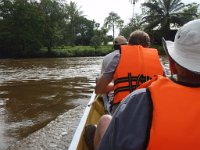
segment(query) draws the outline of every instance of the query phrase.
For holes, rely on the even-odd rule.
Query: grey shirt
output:
[[[103,61],[102,66],[102,72],[101,72],[103,76],[105,76],[110,79],[112,79],[115,71],[119,62],[120,58],[120,54],[119,50],[116,50],[106,56]]]
[[[119,62],[120,54],[119,55],[119,50],[116,50],[106,55],[103,60],[101,71],[101,75],[105,76],[107,78],[112,79],[113,77],[113,75]],[[103,98],[104,104],[105,109],[109,112],[108,113],[112,115],[111,110],[111,104],[113,100],[114,96],[114,91],[111,91],[105,94],[102,94]]]
[[[119,50],[114,50],[114,51],[106,55],[103,60],[101,71],[102,74],[105,74],[114,73],[117,66],[119,62],[120,57],[120,53]]]
[[[115,112],[111,122],[102,139],[98,147],[98,150],[141,150],[146,149],[149,137],[151,121],[152,117],[152,103],[151,99],[150,94],[147,89],[141,89],[133,92],[123,100]]]

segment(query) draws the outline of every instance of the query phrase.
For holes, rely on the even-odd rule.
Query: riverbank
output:
[[[20,53],[14,54],[16,53],[10,53],[6,55],[0,55],[0,59],[2,58],[6,59],[4,58],[57,58],[76,57],[91,57],[104,56],[109,53],[113,51],[113,49],[112,45],[102,45],[95,48],[94,46],[62,46],[53,48],[50,52],[47,48],[41,48],[40,50],[31,52],[23,53],[22,54]],[[161,45],[152,45],[151,47],[157,49],[160,55],[166,54],[165,53]]]
[[[86,105],[79,105],[79,106],[75,108],[70,110],[56,118],[54,121],[52,121],[43,128],[37,131],[25,138],[20,141],[17,142],[10,146],[7,150],[64,150],[68,149],[69,146],[79,122],[85,109]]]

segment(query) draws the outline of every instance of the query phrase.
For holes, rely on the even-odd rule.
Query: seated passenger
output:
[[[128,45],[122,45],[121,50],[113,59],[105,70],[105,71],[102,75],[97,83],[95,90],[96,93],[99,94],[114,90],[114,100],[112,104],[112,113],[113,113],[121,101],[129,94],[133,91],[140,85],[150,79],[155,75],[164,75],[162,64],[160,62],[157,50],[152,48],[149,48],[150,44],[150,39],[147,33],[139,30],[132,32],[129,38]],[[94,148],[98,144],[104,133],[112,116],[106,115],[101,117],[94,135]],[[114,85],[108,84],[114,79]]]
[[[157,76],[149,82],[145,83],[146,88],[139,89],[133,92],[125,98],[116,111],[112,118],[106,118],[110,123],[97,149],[100,150],[140,150],[144,149],[153,150],[198,150],[200,147],[199,139],[200,139],[200,83],[200,18],[189,22],[179,29],[176,34],[174,42],[163,40],[163,45],[169,58],[170,66],[172,77],[170,78],[161,76]]]
[[[128,41],[128,45],[121,45],[120,51],[115,51],[114,55],[107,65],[105,66],[104,71],[101,75],[96,85],[95,90],[95,94],[102,94],[107,93],[114,90],[114,100],[112,104],[112,114],[118,105],[123,99],[123,98],[129,94],[134,90],[141,84],[152,78],[153,76],[158,74],[163,76],[164,72],[162,66],[160,62],[157,50],[152,48],[149,48],[150,44],[150,39],[147,33],[138,30],[133,32],[132,32],[130,36]],[[114,80],[114,85],[109,83]]]
[[[119,54],[121,44],[122,45],[127,45],[127,39],[123,36],[119,36],[114,39],[113,44],[114,51],[108,54],[104,57],[101,69],[101,75],[104,74],[105,70],[113,59],[116,54]],[[113,104],[114,95],[114,91],[112,90],[113,91],[109,91],[106,93],[102,94],[104,105],[105,108],[108,113],[108,114],[112,114],[111,109],[112,104],[111,106],[112,102]],[[114,84],[112,80],[109,84],[112,86]]]

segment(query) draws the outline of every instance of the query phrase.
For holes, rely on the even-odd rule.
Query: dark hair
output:
[[[149,47],[150,45],[150,39],[149,35],[145,32],[143,31],[137,30],[133,32],[130,34],[130,36],[128,42],[130,45],[142,45],[144,47]]]
[[[198,72],[194,72],[189,70],[186,68],[185,68],[179,64],[172,58],[169,56],[168,55],[169,62],[170,60],[170,65],[174,66],[173,67],[169,69],[171,70],[172,68],[175,69],[176,69],[176,73],[178,78],[178,81],[181,81],[184,79],[184,83],[186,80],[188,84],[200,85],[200,74]],[[181,80],[180,79],[181,76]]]

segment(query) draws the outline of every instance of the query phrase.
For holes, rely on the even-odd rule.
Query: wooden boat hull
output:
[[[77,129],[76,130],[73,138],[69,148],[68,150],[88,150],[88,148],[85,143],[83,136],[83,133],[85,125],[92,124],[97,124],[101,116],[106,113],[105,108],[104,110],[103,102],[101,97],[96,95],[97,94],[93,93],[87,106],[82,117]]]

